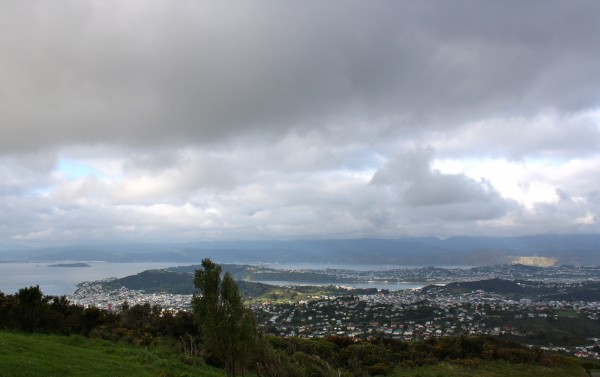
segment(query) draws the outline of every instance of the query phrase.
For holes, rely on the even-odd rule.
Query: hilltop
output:
[[[289,240],[215,241],[180,243],[142,243],[89,245],[85,244],[64,246],[29,248],[17,245],[0,247],[0,260],[29,261],[99,260],[110,262],[137,262],[142,261],[196,263],[206,256],[222,263],[254,263],[268,261],[272,263],[333,263],[383,265],[424,265],[447,266],[466,265],[471,266],[510,263],[528,263],[546,265],[596,265],[600,254],[600,235],[543,235],[512,237],[452,237],[445,239],[430,237],[419,237],[392,239],[362,238],[358,239]]]

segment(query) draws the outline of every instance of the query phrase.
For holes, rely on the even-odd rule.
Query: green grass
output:
[[[549,367],[532,364],[512,364],[505,361],[498,361],[478,361],[475,366],[466,366],[453,363],[442,362],[434,365],[428,365],[411,369],[406,369],[398,370],[390,376],[397,377],[470,377],[474,376],[483,377],[503,377],[507,376],[516,377],[532,377],[536,376],[545,377],[589,377],[584,368],[576,365],[561,365]]]
[[[205,365],[195,366],[185,364],[179,356],[166,348],[158,347],[140,347],[127,344],[94,339],[90,339],[79,336],[61,336],[38,334],[25,334],[0,331],[0,377],[22,377],[79,376],[96,376],[100,377],[135,376],[163,377],[172,376],[199,376],[216,377],[225,376],[222,371]]]
[[[203,365],[195,366],[184,363],[181,357],[164,347],[141,347],[117,342],[113,342],[76,336],[62,336],[39,334],[26,334],[0,331],[0,377],[50,377],[54,376],[111,377],[127,376],[174,377],[195,376],[224,377],[223,371]],[[398,369],[389,376],[396,377],[468,377],[472,376],[489,377],[532,377],[536,376],[553,377],[588,377],[586,371],[575,363],[568,365],[558,365],[551,367],[532,364],[513,364],[503,361],[466,360],[462,363],[446,362],[409,369]]]
[[[558,317],[567,318],[576,318],[580,316],[574,311],[570,310],[569,310],[561,310],[554,312]]]

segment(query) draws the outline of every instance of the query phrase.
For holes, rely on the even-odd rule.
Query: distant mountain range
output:
[[[440,239],[431,237],[390,239],[364,239],[268,241],[222,241],[189,243],[89,245],[77,245],[45,248],[3,247],[0,252],[0,261],[82,261],[133,262],[147,261],[185,263],[196,263],[207,256],[220,263],[306,263],[392,265],[433,265],[437,266],[460,265],[486,265],[530,261],[536,263],[541,260],[546,264],[600,265],[600,235],[537,235],[516,237],[455,237]]]

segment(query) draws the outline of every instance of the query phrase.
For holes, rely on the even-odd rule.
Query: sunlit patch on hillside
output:
[[[511,262],[514,264],[519,264],[533,266],[546,267],[550,267],[555,265],[557,261],[557,258],[547,257],[522,256],[521,257],[517,257]]]

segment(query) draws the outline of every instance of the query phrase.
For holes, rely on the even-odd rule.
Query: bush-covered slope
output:
[[[566,365],[550,367],[532,364],[512,364],[508,362],[499,360],[493,361],[466,360],[463,364],[457,363],[444,362],[432,365],[428,365],[409,370],[400,370],[390,376],[395,377],[438,377],[442,376],[447,377],[470,377],[474,376],[483,377],[530,377],[534,376],[555,377],[587,377],[589,376],[585,369],[578,366]],[[468,365],[470,361],[472,365]]]

